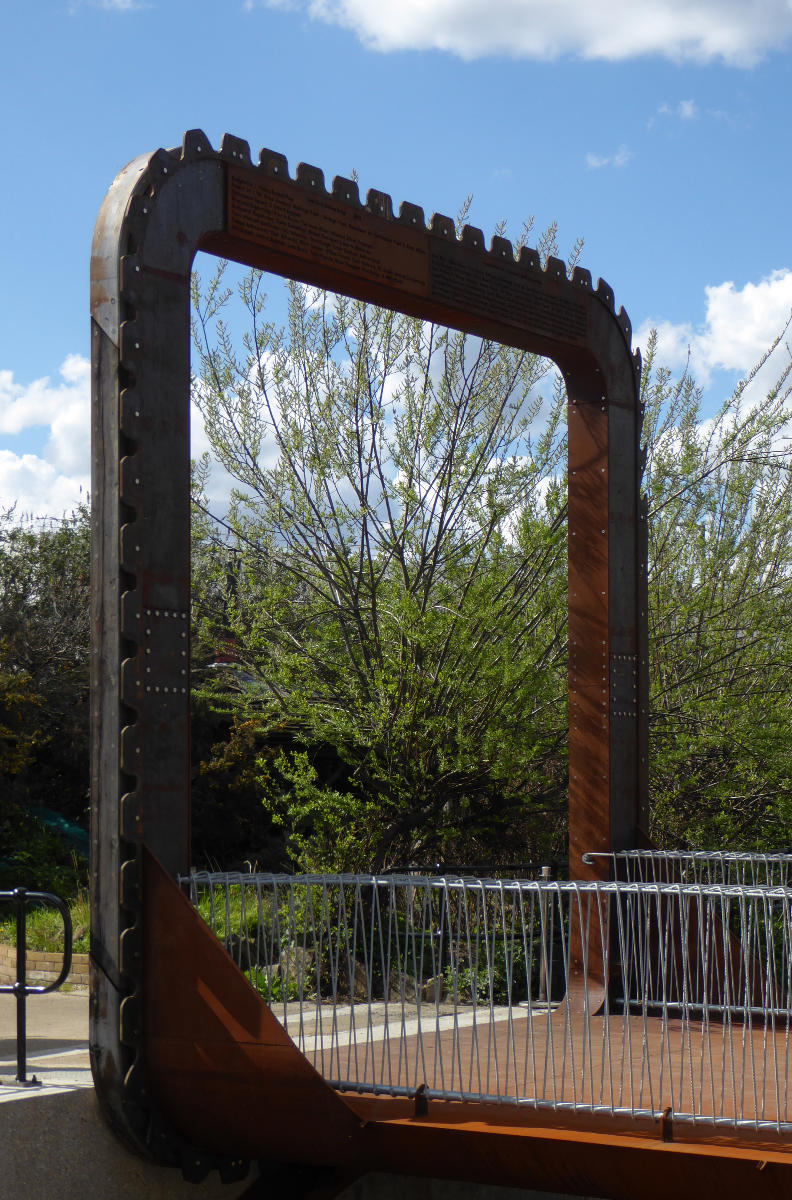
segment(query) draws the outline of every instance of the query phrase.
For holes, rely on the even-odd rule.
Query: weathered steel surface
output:
[[[394,214],[390,196],[371,190],[361,203],[355,183],[338,177],[327,191],[321,171],[301,164],[292,180],[284,157],[264,149],[254,167],[247,143],[227,135],[216,152],[201,131],[191,131],[178,149],[136,159],[115,180],[96,222],[91,273],[92,314],[95,549],[93,600],[92,900],[94,937],[91,1042],[96,1083],[107,1114],[124,1135],[153,1152],[179,1158],[185,1148],[159,1135],[145,1080],[145,1033],[140,1014],[159,985],[146,974],[141,947],[146,894],[140,881],[140,851],[144,841],[172,876],[189,868],[189,276],[198,248],[554,358],[565,376],[570,404],[570,750],[570,863],[573,876],[584,874],[579,852],[642,844],[646,787],[646,648],[640,496],[638,358],[630,352],[630,320],[615,308],[609,286],[552,258],[543,267],[536,253],[495,237],[487,249],[481,231],[466,226],[458,238],[452,221],[406,203]]]
[[[785,1196],[792,1180],[792,1155],[777,1134],[747,1130],[718,1132],[649,1118],[565,1113],[418,1097],[408,1099],[335,1093],[304,1058],[163,868],[144,850],[143,865],[147,909],[143,939],[146,976],[160,981],[157,989],[147,989],[143,1015],[150,1090],[178,1136],[196,1141],[207,1151],[287,1163],[331,1164],[349,1171],[391,1171],[626,1200],[665,1200],[669,1194],[683,1198],[716,1193],[724,1199]],[[671,1072],[685,1072],[659,1034],[635,1016],[632,1037]],[[558,1075],[565,1070],[570,1094],[575,1088],[570,1067],[555,1060],[548,1068]],[[624,1036],[621,1016],[615,1015],[614,1036]],[[752,1033],[761,1054],[762,1030]],[[586,1065],[596,1073],[602,1068],[597,1060]],[[591,1021],[590,1010],[576,1021]],[[641,1086],[635,1078],[624,1086]]]

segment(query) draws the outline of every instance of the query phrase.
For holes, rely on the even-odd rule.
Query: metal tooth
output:
[[[642,367],[642,357],[640,349],[636,348],[633,353],[633,363],[637,381],[640,382]]]
[[[398,222],[424,230],[426,226],[424,212],[420,206],[405,201],[400,204]]]
[[[126,658],[121,665],[121,698],[123,703],[131,707],[135,707],[138,699],[139,673],[136,658]]]
[[[303,163],[299,163],[296,172],[296,182],[301,186],[317,193],[325,193],[324,173],[319,168]]]
[[[140,836],[140,801],[136,792],[128,792],[122,796],[120,804],[120,834],[123,839],[130,842],[136,842]]]
[[[490,254],[494,257],[512,262],[514,261],[514,253],[512,244],[510,240],[497,235],[491,239]]]
[[[540,258],[538,252],[534,249],[523,245],[520,249],[518,261],[521,266],[528,269],[532,274],[541,275],[542,271]]]
[[[371,212],[376,215],[389,219],[393,219],[393,211],[392,200],[389,194],[375,189],[369,189],[366,196],[366,208]]]
[[[360,203],[358,186],[356,182],[340,176],[335,176],[332,183],[332,193],[333,197],[358,206]]]
[[[124,592],[121,598],[121,632],[123,637],[136,639],[139,629],[140,608],[139,603],[139,594],[135,588]]]
[[[456,239],[456,230],[454,222],[451,218],[436,213],[431,217],[430,228],[430,232],[451,241]]]
[[[121,750],[120,754],[121,768],[126,774],[134,775],[138,773],[140,764],[139,743],[139,726],[135,723],[124,727],[121,732]]]
[[[246,165],[250,165],[250,150],[249,143],[242,139],[226,133],[222,136],[220,148],[220,155],[224,158]]]
[[[484,237],[483,233],[479,228],[468,225],[464,225],[461,232],[461,241],[463,245],[471,248],[480,249],[484,249]]]
[[[141,542],[143,530],[138,522],[133,522],[123,525],[120,533],[121,543],[121,565],[125,570],[136,571],[141,549]]]
[[[120,287],[125,300],[129,303],[136,303],[141,277],[141,262],[139,256],[130,254],[120,257]]]
[[[119,897],[121,905],[128,909],[134,909],[138,906],[139,894],[139,873],[137,859],[131,859],[121,864],[119,882]]]
[[[171,178],[178,168],[181,148],[171,151],[160,148],[149,158],[147,173],[147,178],[152,194],[156,193],[160,186]]]
[[[259,156],[259,167],[269,176],[280,178],[285,180],[289,180],[289,172],[287,159],[284,155],[265,148],[261,148]]]
[[[599,299],[608,307],[611,312],[614,312],[615,308],[614,294],[612,288],[601,278],[597,281],[596,293]]]
[[[136,499],[139,494],[140,486],[140,464],[138,454],[125,456],[120,462],[120,484],[121,498],[126,502]]]
[[[120,428],[122,433],[129,438],[135,439],[139,436],[141,416],[140,404],[141,404],[140,396],[136,388],[124,388],[121,392],[119,400],[120,420]]]
[[[185,132],[182,143],[182,160],[189,161],[213,156],[215,152],[206,134],[200,129],[194,129]]]
[[[120,358],[122,365],[128,368],[139,356],[142,345],[142,334],[137,321],[128,320],[121,323],[119,333],[120,347]]]
[[[138,996],[134,995],[125,997],[120,1006],[120,1039],[123,1044],[133,1046],[138,1043],[142,1030],[140,1006]]]
[[[620,307],[617,317],[617,319],[626,336],[628,341],[631,339],[632,330],[630,318],[623,307]]]
[[[585,288],[587,290],[591,290],[592,286],[592,281],[591,274],[587,269],[576,266],[573,270],[572,275],[572,282],[579,287]]]
[[[566,266],[563,261],[551,255],[547,260],[545,267],[545,274],[551,277],[566,280],[567,278]]]

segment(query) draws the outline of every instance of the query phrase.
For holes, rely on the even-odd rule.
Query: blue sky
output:
[[[651,325],[661,328],[661,350],[670,367],[680,367],[688,351],[713,407],[751,366],[792,310],[790,117],[792,106],[792,2],[784,0],[518,0],[64,0],[8,1],[0,21],[6,51],[0,93],[5,168],[0,198],[0,509],[17,499],[20,511],[56,514],[73,505],[88,478],[88,263],[92,228],[102,197],[117,171],[138,153],[178,143],[185,128],[202,127],[215,145],[225,130],[286,154],[292,168],[301,160],[321,166],[328,178],[357,169],[362,188],[377,187],[434,211],[455,215],[467,194],[474,194],[469,220],[490,234],[501,219],[514,237],[531,214],[537,231],[557,220],[562,254],[583,236],[582,265],[607,279],[631,317],[639,345]]]

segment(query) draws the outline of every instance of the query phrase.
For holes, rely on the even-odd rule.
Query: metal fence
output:
[[[590,852],[582,856],[584,863],[606,865],[613,879],[636,882],[675,882],[751,886],[792,887],[792,853],[770,853],[707,851],[629,850],[616,852]]]
[[[671,1113],[674,1120],[792,1132],[790,1005],[792,998],[792,889],[719,884],[626,882],[589,883],[355,876],[291,876],[194,873],[182,881],[199,911],[281,1021],[296,1045],[337,1089],[412,1095],[422,1085],[430,1095],[642,1118]]]

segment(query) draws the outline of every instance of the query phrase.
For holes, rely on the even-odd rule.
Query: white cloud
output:
[[[366,46],[382,51],[434,49],[448,51],[468,60],[492,54],[546,60],[569,54],[585,59],[623,60],[643,56],[660,56],[676,61],[706,62],[716,60],[749,67],[792,35],[792,8],[787,0],[677,0],[632,0],[627,7],[619,0],[388,0],[259,0],[268,7],[291,8],[307,13],[312,18],[351,29]]]
[[[645,346],[650,330],[656,327],[658,334],[657,360],[674,371],[683,368],[689,357],[691,372],[700,386],[709,387],[713,372],[718,370],[735,371],[745,377],[758,362],[788,321],[792,307],[792,269],[779,269],[755,283],[750,282],[740,289],[731,281],[707,287],[705,321],[699,326],[672,323],[666,320],[646,320],[634,334],[634,344]],[[755,386],[767,390],[775,381],[775,377],[780,371],[780,364],[770,361],[757,378]]]
[[[632,154],[630,150],[625,146],[621,146],[614,154],[601,156],[589,152],[586,156],[586,164],[589,169],[599,169],[610,166],[618,168],[624,166],[630,161]]]
[[[13,506],[18,517],[26,515],[36,518],[59,517],[72,511],[79,502],[87,500],[89,492],[89,475],[65,475],[39,456],[32,454],[18,455],[8,450],[0,449],[0,512]]]
[[[665,102],[658,107],[658,115],[676,117],[681,120],[688,121],[696,119],[699,114],[699,110],[695,100],[692,99],[680,100],[675,106]]]
[[[37,435],[43,445],[39,453],[24,452],[20,454],[0,446],[0,507],[5,508],[16,502],[19,512],[28,512],[35,516],[58,515],[73,508],[88,491],[90,474],[90,362],[80,355],[69,355],[60,368],[61,381],[53,384],[47,376],[26,385],[16,383],[10,370],[0,371],[0,435],[15,436],[26,433]]]

